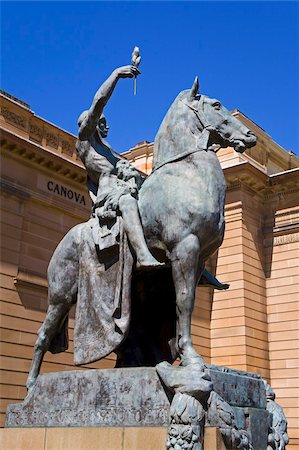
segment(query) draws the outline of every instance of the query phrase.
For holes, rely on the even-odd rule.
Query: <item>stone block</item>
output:
[[[56,427],[71,426],[75,427],[132,426],[164,426],[167,422],[168,416],[169,402],[154,368],[131,368],[121,369],[96,369],[84,371],[72,371],[52,373],[39,376],[36,385],[22,403],[9,405],[7,412],[7,426],[24,427],[28,426],[43,427]]]
[[[138,449],[147,450],[165,450],[166,436],[167,432],[166,428],[147,428],[142,427],[138,428],[125,428],[124,433],[123,450],[140,450]]]
[[[139,427],[117,428],[32,428],[4,429],[0,430],[0,445],[3,450],[92,450],[165,450],[166,436],[167,432],[166,428],[156,427]],[[224,444],[219,430],[212,428],[206,428],[204,442],[205,450],[227,450]]]
[[[227,450],[222,438],[221,434],[219,430],[213,427],[207,427],[206,429],[205,427],[204,438],[204,450]]]
[[[99,429],[95,428],[48,428],[46,431],[46,435],[45,450],[98,450],[102,449],[109,450],[121,450],[123,447],[123,430],[120,428],[103,428]]]
[[[259,376],[245,372],[238,371],[217,366],[210,365],[210,375],[214,386],[214,390],[228,403],[233,406],[259,408],[266,409],[266,399],[265,388],[261,379]]]
[[[163,445],[165,445],[166,428],[159,431],[157,427],[166,427],[168,423],[170,400],[171,394],[164,390],[155,368],[146,367],[142,368],[131,368],[79,370],[40,375],[35,386],[22,403],[8,405],[6,427],[65,427],[140,427],[140,432],[131,432],[125,429],[124,444],[126,449],[139,444],[145,439],[150,439],[158,443],[163,436]],[[264,384],[259,376],[245,372],[209,365],[208,367],[215,391],[228,403],[233,407],[238,427],[247,430],[252,436],[255,444],[254,448],[260,450],[266,449],[264,441],[267,437],[268,415],[266,409],[266,398]],[[60,433],[61,446],[56,448],[68,448],[77,432],[66,431],[66,434]],[[49,431],[49,439],[55,439],[55,431]],[[156,427],[153,434],[148,427]],[[78,430],[78,443],[82,437]],[[207,427],[215,425],[207,423]],[[107,435],[106,442],[111,438]],[[148,428],[143,432],[144,427]]]
[[[7,412],[7,426],[45,426],[49,427],[72,426],[160,426],[167,424],[169,407],[169,402],[155,369],[156,368],[140,368],[98,369],[83,371],[69,371],[45,374],[38,377],[36,385],[22,403],[9,405]],[[215,390],[224,400],[232,406],[258,408],[265,409],[266,405],[265,390],[261,379],[257,376],[243,372],[238,372],[231,369],[223,369],[210,365],[210,374]]]
[[[13,429],[0,429],[0,447],[4,450],[31,450],[33,449],[40,450],[44,449],[44,445],[46,429],[23,429],[18,429],[17,432]]]

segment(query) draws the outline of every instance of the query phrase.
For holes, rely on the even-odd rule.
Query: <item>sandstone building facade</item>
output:
[[[299,317],[299,160],[292,152],[288,152],[275,143],[263,130],[240,112],[236,110],[234,114],[258,136],[258,144],[244,154],[237,154],[232,148],[220,149],[218,155],[227,181],[226,228],[224,243],[207,265],[224,282],[230,283],[230,290],[221,292],[199,287],[193,318],[193,341],[198,351],[211,363],[259,373],[270,382],[277,395],[277,402],[284,408],[289,424],[290,450],[299,449],[299,333],[298,329]],[[25,383],[31,360],[37,331],[42,323],[47,304],[47,287],[46,272],[48,263],[57,244],[71,227],[89,219],[91,204],[85,185],[85,170],[75,151],[76,137],[35,115],[27,104],[2,92],[0,113],[2,158],[1,203],[1,317],[0,321],[1,361],[1,427],[4,423],[6,404],[23,400],[26,394]],[[72,350],[72,332],[75,322],[70,319],[70,349],[65,353],[56,355],[46,354],[41,372],[73,369]],[[144,141],[124,155],[142,171],[149,174],[151,170],[153,145]],[[104,360],[87,366],[101,368],[114,366],[115,358],[112,354]]]

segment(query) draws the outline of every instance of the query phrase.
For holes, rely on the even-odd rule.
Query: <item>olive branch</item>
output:
[[[139,64],[140,64],[141,58],[139,50],[139,47],[135,46],[132,55],[132,61],[131,61],[133,66],[137,68],[138,68]],[[137,90],[137,78],[135,75],[134,80],[134,96],[136,96]]]

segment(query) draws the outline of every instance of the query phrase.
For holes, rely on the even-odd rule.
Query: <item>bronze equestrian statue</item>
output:
[[[68,314],[72,305],[77,303],[74,339],[74,360],[76,364],[86,364],[97,360],[115,351],[118,357],[117,366],[130,366],[155,365],[164,360],[171,362],[179,355],[182,365],[204,362],[192,346],[190,327],[197,283],[215,284],[218,289],[226,288],[205,270],[205,263],[222,243],[224,232],[225,179],[215,151],[215,148],[232,146],[238,153],[255,145],[256,137],[217,100],[200,94],[197,77],[190,90],[181,91],[164,118],[154,142],[153,172],[145,179],[132,165],[113,152],[105,140],[108,129],[103,110],[118,80],[137,76],[138,68],[127,66],[115,70],[98,91],[91,108],[80,115],[77,150],[87,169],[89,190],[94,203],[92,216],[90,220],[71,229],[56,248],[48,267],[48,312],[37,337],[32,365],[27,382],[28,389],[34,385],[46,350],[56,353],[66,350],[68,345],[67,324]]]

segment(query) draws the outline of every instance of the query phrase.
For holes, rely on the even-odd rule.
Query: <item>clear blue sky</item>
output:
[[[31,105],[36,114],[75,134],[77,133],[77,118],[81,111],[88,108],[97,89],[115,67],[130,63],[133,46],[139,45],[142,56],[137,96],[133,97],[133,80],[121,80],[105,110],[110,126],[109,141],[115,150],[123,152],[143,140],[152,141],[169,106],[180,91],[191,87],[195,75],[199,75],[202,92],[220,99],[227,108],[240,110],[264,129],[280,145],[299,154],[298,107],[299,103],[298,86],[298,3],[285,1],[215,2],[188,1],[164,2],[107,2],[103,1],[87,2],[76,1],[58,2],[2,2],[2,52],[1,88]]]

